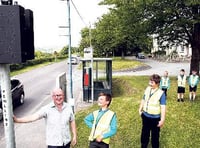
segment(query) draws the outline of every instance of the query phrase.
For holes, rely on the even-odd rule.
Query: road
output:
[[[25,103],[21,106],[18,107],[14,109],[14,114],[19,117],[22,116],[30,114],[35,112],[42,106],[50,102],[51,100],[51,91],[56,85],[56,77],[60,74],[68,71],[68,66],[65,61],[49,65],[44,67],[35,69],[31,71],[15,76],[17,78],[21,80],[24,85],[25,91]],[[40,120],[42,121],[37,121],[33,123],[27,124],[15,124],[15,135],[16,147],[19,148],[30,148],[30,147],[29,143],[33,144],[34,142],[34,148],[36,147],[41,148],[45,147],[45,133],[44,120]],[[1,120],[0,125],[0,147],[2,148],[6,147],[5,143],[3,123]],[[73,83],[78,82],[80,82],[81,77],[78,75],[80,75],[80,71],[75,71],[77,72],[74,72],[72,77],[73,81]],[[76,69],[77,65],[73,65],[72,70]],[[74,97],[78,97],[76,96],[80,94],[74,94]]]
[[[29,72],[24,73],[16,76],[16,78],[20,79],[23,83],[25,88],[25,92],[26,94],[25,99],[26,99],[24,104],[14,110],[14,114],[19,117],[33,113],[39,108],[44,105],[51,101],[50,91],[55,87],[56,81],[55,83],[56,78],[60,73],[67,72],[68,68],[67,67],[66,60],[62,62],[53,64],[46,66],[42,68],[38,68]],[[15,124],[15,139],[17,148],[45,148],[45,129],[44,120],[40,120],[35,122],[26,124]],[[120,75],[150,75],[156,73],[162,75],[165,70],[169,70],[169,75],[177,75],[182,67],[186,70],[186,74],[189,74],[189,63],[169,63],[154,61],[150,59],[141,59],[141,61],[150,66],[152,68],[146,70],[123,72],[113,72],[113,76]],[[82,75],[81,70],[77,70],[75,65],[73,67],[73,77],[72,75],[73,82],[74,98],[81,98]],[[6,147],[4,135],[4,130],[2,122],[0,124],[0,147],[2,148]],[[89,105],[77,99],[76,101],[77,107],[80,103],[80,106],[87,105],[85,106]]]
[[[113,72],[114,77],[116,75],[151,75],[155,73],[160,74],[158,75],[163,75],[164,71],[168,70],[167,71],[169,72],[169,76],[177,76],[179,73],[181,69],[185,69],[186,75],[189,75],[190,67],[190,63],[186,62],[171,63],[167,62],[156,61],[151,59],[137,59],[145,64],[150,66],[151,68],[146,69],[137,71],[133,70],[131,70],[127,72]],[[136,59],[133,57],[129,57],[129,59]]]

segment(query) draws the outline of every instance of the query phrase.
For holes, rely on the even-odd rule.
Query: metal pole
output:
[[[70,80],[69,84],[70,82],[69,89],[69,97],[70,101],[69,101],[74,111],[74,102],[75,102],[73,98],[73,91],[72,76],[72,71],[71,56],[71,27],[70,12],[70,0],[67,0],[68,14],[68,23],[69,31],[68,33],[69,39],[68,43],[69,41],[68,48],[68,57],[70,61],[69,62],[69,82]]]
[[[14,131],[13,114],[12,100],[11,93],[10,76],[10,72],[9,65],[7,64],[0,64],[0,81],[1,87],[2,105],[3,109],[4,125],[5,134],[6,144],[6,148],[15,148],[15,136]]]
[[[91,40],[92,39],[91,34],[91,25],[90,23],[89,34],[90,42],[91,56],[91,99],[93,104],[94,100],[94,82],[93,77],[94,79],[93,72],[93,50]]]

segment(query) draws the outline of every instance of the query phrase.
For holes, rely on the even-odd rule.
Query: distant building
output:
[[[167,49],[165,49],[166,53],[166,55],[170,55],[171,54],[175,51],[178,55],[180,57],[191,57],[192,53],[192,51],[190,45],[189,46],[183,45],[179,44],[181,45],[175,46],[177,45],[171,46]],[[159,47],[158,42],[156,38],[156,35],[153,35],[153,47],[151,51],[151,53],[155,53],[156,51],[163,50],[161,49],[163,48]]]

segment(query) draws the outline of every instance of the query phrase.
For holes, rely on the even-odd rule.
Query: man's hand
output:
[[[75,136],[72,138],[71,144],[73,147],[77,144],[77,140]]]
[[[16,122],[17,122],[17,118],[14,114],[13,116],[13,121]]]

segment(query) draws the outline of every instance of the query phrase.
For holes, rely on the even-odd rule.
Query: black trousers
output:
[[[91,141],[89,147],[90,148],[109,148],[109,144],[107,144],[103,142],[101,142]]]
[[[150,118],[146,117],[143,113],[142,116],[142,125],[141,142],[141,148],[147,148],[148,146],[150,135],[151,133],[151,140],[152,148],[159,148],[159,139],[160,131],[160,127],[157,127],[158,123],[160,120],[160,118]]]
[[[52,146],[48,145],[48,148],[70,148],[70,143],[71,145],[70,141],[68,144],[61,146]]]
[[[162,88],[162,89],[164,92],[167,97],[167,88]]]

